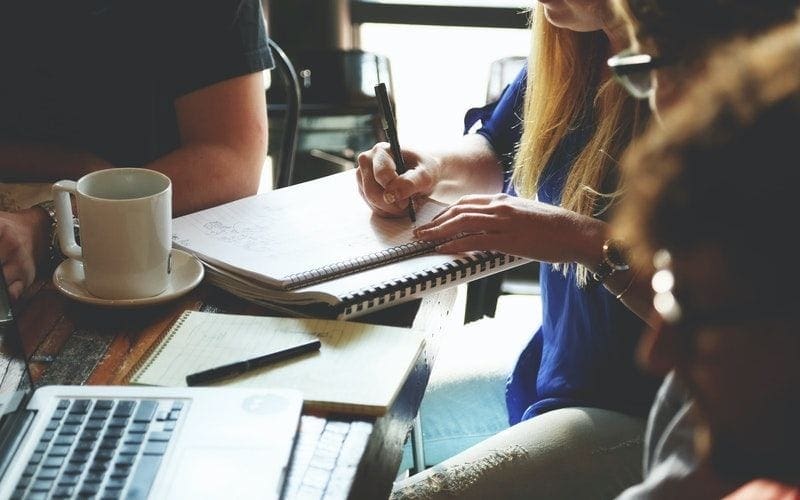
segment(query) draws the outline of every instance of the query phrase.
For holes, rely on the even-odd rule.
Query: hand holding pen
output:
[[[389,141],[393,158],[395,162],[398,175],[401,175],[407,171],[402,155],[397,133],[395,117],[393,111],[388,95],[385,83],[380,83],[375,86],[376,95],[381,115],[382,127],[386,134]],[[416,214],[414,206],[414,199],[409,197],[408,212],[409,217],[412,222],[416,222]]]

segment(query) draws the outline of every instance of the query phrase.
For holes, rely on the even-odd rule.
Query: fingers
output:
[[[497,251],[501,246],[499,235],[495,234],[482,233],[478,234],[468,234],[441,244],[436,247],[436,251],[440,253],[462,253],[472,251]]]
[[[483,220],[486,218],[490,219],[498,217],[489,210],[488,211],[487,206],[468,204],[462,205],[456,204],[448,207],[440,212],[429,222],[418,227],[416,230],[422,232],[434,228],[441,228],[445,223],[452,222],[452,220],[460,217],[460,221],[468,222],[470,216],[483,216]],[[488,226],[491,222],[487,221],[482,223]]]
[[[27,286],[21,280],[17,280],[8,285],[8,292],[9,298],[12,302],[19,300]]]
[[[416,229],[414,233],[415,237],[427,241],[441,239],[447,239],[454,238],[461,233],[468,234],[492,233],[496,232],[497,226],[496,220],[492,215],[481,213],[471,212],[459,214],[451,218],[444,220],[440,219],[432,225],[427,224]]]
[[[425,175],[422,169],[414,168],[407,171],[402,175],[397,177],[384,187],[387,194],[393,203],[402,203],[403,207],[407,206],[409,199],[420,192],[419,186],[423,185],[425,181],[424,176]]]
[[[359,170],[363,172],[365,181],[374,184],[382,190],[392,181],[397,178],[396,165],[392,157],[387,143],[376,143],[373,148],[358,155],[357,161]]]
[[[0,224],[0,263],[2,263],[2,270],[8,290],[10,298],[14,300],[18,299],[26,288],[32,284],[36,276],[36,264],[30,242],[22,238],[19,226],[14,228],[5,224]]]
[[[31,255],[25,255],[23,248],[17,247],[12,255],[8,256],[3,261],[3,271],[6,282],[9,285],[15,281],[21,281],[25,287],[33,283],[36,275],[36,265]]]
[[[357,178],[361,195],[374,211],[380,215],[385,216],[400,217],[404,216],[411,196],[417,192],[415,180],[420,178],[420,174],[413,169],[408,171],[402,176],[398,176],[395,163],[392,157],[387,143],[378,143],[370,150],[359,155],[358,160]]]
[[[2,270],[5,282],[7,286],[8,294],[12,301],[19,299],[26,288],[32,283],[35,276],[35,268],[31,270],[30,266],[21,265],[20,261],[7,258],[3,262]]]
[[[376,166],[388,160],[381,154],[381,144],[376,144],[371,150],[360,154],[357,159],[358,165],[356,173],[359,190],[362,197],[374,212],[380,216],[389,217],[398,217],[402,215],[402,210],[387,202],[383,199],[385,191],[375,178],[375,174]]]
[[[462,213],[473,211],[478,212],[486,212],[502,210],[504,205],[503,200],[507,195],[494,195],[470,195],[461,197],[457,202],[451,205],[446,209],[436,215],[435,219],[446,219]]]
[[[378,143],[373,149],[373,165],[372,172],[376,183],[385,190],[387,186],[397,179],[398,175],[396,168],[396,163],[391,155],[388,143]]]

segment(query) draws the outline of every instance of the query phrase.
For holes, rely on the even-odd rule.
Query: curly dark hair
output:
[[[661,125],[653,127],[627,151],[621,162],[627,190],[618,207],[613,224],[616,233],[630,242],[643,266],[660,247],[680,252],[707,246],[723,248],[729,267],[738,271],[744,285],[768,279],[781,280],[795,287],[800,274],[794,264],[787,273],[765,270],[764,265],[782,266],[797,259],[796,231],[800,182],[800,154],[797,132],[800,121],[800,22],[777,29],[751,43],[741,41],[725,47],[709,60],[707,76],[692,86],[682,101],[666,112]],[[758,288],[765,294],[778,290],[778,285]]]
[[[737,36],[751,37],[796,17],[800,0],[620,0],[633,19],[635,35],[638,40],[651,44],[658,48],[660,55],[686,60],[693,60],[705,56],[708,49],[719,43]]]

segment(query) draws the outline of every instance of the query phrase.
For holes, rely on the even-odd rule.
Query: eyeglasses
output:
[[[736,327],[750,324],[754,321],[762,323],[770,319],[777,320],[796,317],[799,312],[797,302],[789,298],[785,301],[781,300],[742,304],[728,304],[705,310],[693,307],[688,303],[681,303],[675,294],[675,277],[672,270],[672,257],[667,250],[659,250],[654,256],[653,260],[656,271],[653,276],[651,284],[654,292],[653,303],[654,308],[664,322],[672,328],[688,332],[700,328],[717,327]]]
[[[612,71],[617,81],[633,96],[638,99],[647,99],[653,94],[653,89],[651,71],[670,63],[667,59],[656,57],[646,54],[636,53],[629,48],[608,59],[607,64]]]

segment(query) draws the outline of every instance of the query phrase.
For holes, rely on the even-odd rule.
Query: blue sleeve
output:
[[[482,107],[468,110],[464,118],[465,134],[480,120],[482,126],[475,132],[482,135],[489,141],[502,164],[505,171],[510,171],[513,165],[514,155],[522,134],[522,115],[527,76],[527,68],[523,67],[513,82],[506,87],[498,99]]]

